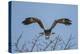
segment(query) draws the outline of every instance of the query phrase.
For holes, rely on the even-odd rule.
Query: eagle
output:
[[[42,32],[39,34],[45,35],[46,39],[50,39],[49,38],[51,34],[56,34],[51,32],[54,27],[58,24],[63,24],[68,26],[72,24],[71,22],[72,22],[70,19],[66,18],[62,18],[58,19],[53,22],[51,27],[47,29],[45,29],[43,24],[41,20],[36,17],[26,17],[28,18],[24,18],[26,19],[21,22],[25,25],[29,25],[35,23],[36,23],[42,28],[44,32]]]

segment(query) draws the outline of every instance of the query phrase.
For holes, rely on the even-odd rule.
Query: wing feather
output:
[[[40,24],[38,25],[43,29],[44,29],[43,22],[42,24],[41,20],[35,17],[30,17],[26,18],[22,23],[25,25],[28,25],[34,23]]]
[[[52,25],[50,29],[52,30],[58,23],[61,24],[67,25],[71,25],[72,24],[70,19],[64,18],[60,18],[62,19],[55,20]]]

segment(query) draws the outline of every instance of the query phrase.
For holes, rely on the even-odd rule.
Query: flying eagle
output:
[[[34,23],[36,23],[45,31],[39,34],[45,35],[47,39],[48,39],[51,34],[55,34],[56,33],[51,33],[52,29],[59,23],[60,24],[69,25],[73,24],[70,22],[72,21],[66,18],[63,18],[55,20],[52,24],[52,25],[49,29],[45,29],[43,24],[40,19],[39,19],[35,17],[27,17],[29,18],[24,18],[26,19],[22,22],[24,25],[28,25]]]

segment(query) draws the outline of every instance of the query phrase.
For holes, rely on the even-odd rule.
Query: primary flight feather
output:
[[[28,25],[34,23],[40,24],[39,25],[43,30],[44,28],[44,27],[40,19],[39,19],[35,17],[30,17],[26,18],[22,23],[25,25]]]

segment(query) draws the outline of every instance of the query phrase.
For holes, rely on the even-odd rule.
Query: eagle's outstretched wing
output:
[[[66,18],[60,18],[62,19],[55,20],[52,25],[50,29],[52,30],[56,25],[58,23],[66,25],[71,25],[72,23],[70,22],[72,21]]]
[[[28,25],[34,23],[38,23],[43,30],[44,28],[44,27],[40,19],[39,19],[35,17],[30,17],[26,18],[22,23],[25,25]]]

